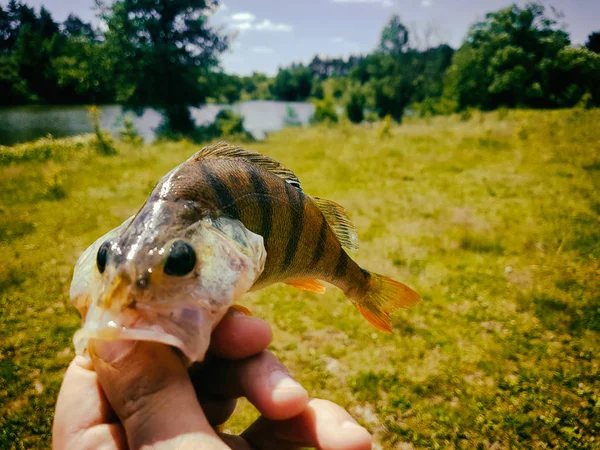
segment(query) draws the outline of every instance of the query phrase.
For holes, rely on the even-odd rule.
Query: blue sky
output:
[[[490,11],[496,10],[511,4],[511,0],[303,0],[299,1],[281,0],[225,0],[222,6],[212,18],[212,23],[238,35],[231,48],[222,58],[224,69],[230,73],[247,74],[257,71],[274,74],[279,66],[284,66],[293,61],[310,61],[315,54],[337,56],[369,52],[376,46],[381,29],[391,14],[398,14],[420,40],[431,44],[446,42],[457,48],[462,41],[469,26]],[[591,32],[600,30],[600,0],[557,0],[541,2],[547,5],[553,5],[564,14],[564,22],[574,44],[583,44]],[[84,19],[98,24],[93,8],[94,0],[24,0],[28,4],[37,8],[43,4],[52,12],[56,20],[63,21],[71,11]],[[0,4],[5,5],[9,0],[0,0]],[[523,6],[527,1],[515,1]]]

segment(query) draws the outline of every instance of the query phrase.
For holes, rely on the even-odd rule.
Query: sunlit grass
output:
[[[246,146],[274,157],[298,173],[306,192],[343,203],[357,227],[362,247],[355,259],[365,267],[409,284],[423,296],[422,304],[393,316],[395,334],[385,335],[373,330],[335,287],[321,297],[280,285],[246,296],[243,303],[274,326],[273,349],[314,396],[329,398],[345,406],[374,433],[381,448],[598,448],[600,427],[600,110],[543,112],[515,111],[406,121],[382,134],[378,124],[366,127],[343,123],[334,127],[291,128]],[[197,149],[189,143],[118,147],[118,156],[100,156],[84,143],[69,150],[54,140],[49,157],[39,158],[26,148],[0,148],[1,162],[0,209],[0,382],[0,448],[48,447],[53,406],[65,367],[73,356],[71,338],[80,320],[66,297],[72,268],[80,252],[95,238],[137,210],[158,178]],[[237,432],[256,414],[247,404],[226,427]]]

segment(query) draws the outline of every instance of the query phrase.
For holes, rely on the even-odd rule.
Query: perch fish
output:
[[[85,355],[89,339],[137,339],[161,342],[178,347],[190,362],[202,360],[208,347],[211,332],[229,308],[246,292],[263,288],[277,282],[283,282],[298,288],[322,294],[326,291],[323,280],[340,288],[366,319],[379,330],[391,332],[390,314],[400,308],[410,307],[419,301],[419,296],[406,285],[361,268],[346,252],[359,248],[357,234],[342,206],[331,201],[307,195],[295,174],[269,157],[224,143],[203,148],[162,178],[138,213],[91,245],[78,260],[71,287],[71,299],[82,315],[83,327],[74,335],[77,352]]]

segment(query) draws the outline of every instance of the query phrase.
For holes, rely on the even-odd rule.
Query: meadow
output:
[[[355,258],[364,267],[405,282],[421,294],[423,301],[413,309],[393,315],[394,333],[388,336],[373,329],[335,287],[322,296],[279,285],[245,296],[241,303],[271,324],[275,333],[271,348],[315,397],[329,398],[349,409],[375,436],[378,449],[446,448],[469,449],[600,449],[600,126],[600,110],[575,109],[556,111],[502,111],[408,120],[403,124],[341,125],[289,128],[246,146],[275,158],[298,174],[306,192],[344,204],[358,231],[362,246]],[[53,409],[63,372],[73,356],[71,339],[81,320],[67,297],[74,262],[89,243],[136,211],[160,177],[199,148],[187,142],[135,146],[119,143],[117,156],[99,155],[88,137],[82,137],[0,148],[0,449],[49,448]],[[225,427],[238,432],[257,415],[247,403],[242,403],[239,413]]]

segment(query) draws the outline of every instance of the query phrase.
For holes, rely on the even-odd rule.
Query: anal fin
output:
[[[247,308],[243,306],[238,304],[235,304],[231,306],[231,308],[242,313],[243,314],[247,316],[252,316],[252,315],[251,311]]]
[[[308,291],[319,294],[324,294],[326,290],[326,286],[320,281],[316,279],[301,279],[297,280],[289,280],[284,283],[299,289]]]

